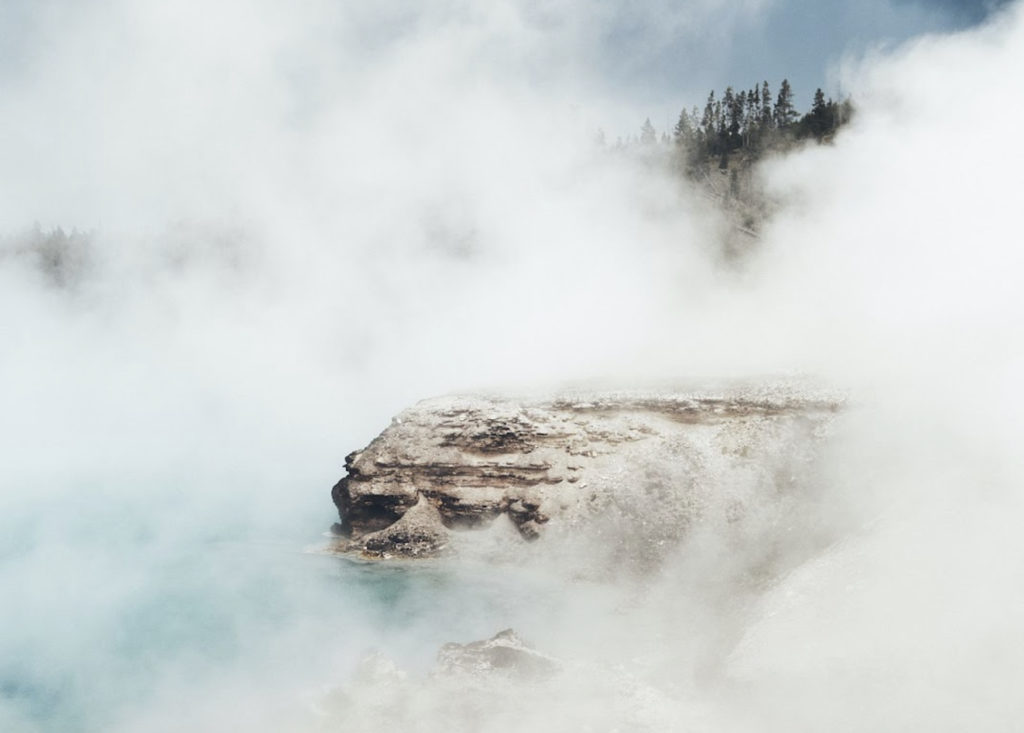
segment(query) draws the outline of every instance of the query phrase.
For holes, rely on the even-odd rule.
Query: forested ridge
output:
[[[784,79],[774,92],[767,80],[738,92],[731,85],[721,92],[710,91],[703,107],[683,108],[672,131],[658,132],[648,117],[636,135],[617,140],[610,149],[621,151],[639,151],[663,163],[694,183],[728,215],[739,233],[754,237],[772,208],[753,172],[757,162],[768,153],[781,154],[806,142],[829,143],[839,128],[850,120],[854,110],[849,98],[836,102],[817,88],[810,109],[802,114],[796,109],[793,90],[788,79]],[[742,242],[728,236],[731,251],[742,247]],[[598,144],[605,145],[603,133],[598,132]]]
[[[784,150],[799,141],[811,139],[821,142],[829,140],[838,128],[850,119],[853,109],[849,98],[839,102],[827,97],[819,87],[815,92],[811,108],[801,115],[794,105],[794,93],[788,79],[783,79],[777,93],[773,93],[768,81],[753,85],[749,90],[736,91],[731,85],[719,93],[711,89],[702,110],[696,105],[689,109],[682,108],[670,138],[669,132],[658,133],[648,117],[641,127],[638,135],[616,141],[615,147],[670,145],[676,149],[678,160],[686,170],[705,168],[714,160],[723,169],[728,167],[729,156],[737,152],[753,157],[770,150]],[[599,131],[599,142],[604,144],[604,133]]]

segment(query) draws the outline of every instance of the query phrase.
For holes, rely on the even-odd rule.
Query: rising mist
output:
[[[444,690],[426,684],[406,691],[418,729],[574,729],[632,723],[637,729],[768,730],[1013,730],[1023,711],[1013,688],[1022,671],[1020,498],[1021,360],[1017,206],[1024,172],[1012,134],[1024,121],[1024,105],[1007,92],[1007,79],[1024,64],[1024,16],[1016,3],[972,31],[925,37],[846,61],[833,72],[856,101],[857,115],[830,146],[812,145],[761,165],[761,180],[777,209],[741,262],[722,257],[729,223],[668,167],[595,148],[594,130],[645,118],[589,70],[596,39],[622,18],[566,2],[548,11],[527,3],[356,6],[314,1],[294,10],[240,0],[209,7],[191,3],[42,3],[22,20],[22,41],[3,77],[0,279],[0,435],[5,476],[0,484],[0,727],[11,731],[333,729],[346,715],[322,699],[351,683],[357,661],[373,647],[420,674],[441,642],[490,636],[507,617],[525,623],[538,643],[584,670],[518,715],[520,689],[491,697],[499,712],[483,722],[446,717]],[[714,533],[697,536],[656,576],[564,591],[558,567],[520,568],[506,586],[475,565],[405,579],[391,616],[371,613],[379,580],[341,581],[330,559],[301,554],[333,520],[328,493],[349,450],[366,444],[398,410],[419,398],[455,390],[593,379],[745,377],[803,373],[844,392],[848,406],[821,462],[822,505],[793,525],[794,534],[826,527],[830,534],[810,549],[796,536],[792,561],[755,592],[732,584],[757,544],[729,556]],[[647,5],[640,23],[695,38],[735,16],[711,1],[680,9]],[[24,245],[60,227],[81,244],[58,278]],[[433,606],[421,601],[453,578],[476,591]],[[630,701],[612,711],[601,700]]]

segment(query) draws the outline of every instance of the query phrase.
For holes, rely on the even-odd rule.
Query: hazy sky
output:
[[[667,105],[673,112],[684,104],[702,104],[708,89],[733,85],[740,89],[750,88],[757,80],[768,79],[774,91],[782,77],[791,79],[800,106],[808,106],[815,87],[822,86],[831,96],[842,94],[830,71],[847,56],[858,57],[871,48],[889,47],[921,33],[942,32],[965,28],[983,21],[1001,2],[993,3],[980,0],[747,0],[733,3],[707,1],[688,5],[704,8],[705,18],[693,25],[695,32],[663,25],[663,17],[644,10],[627,9],[602,38],[598,56],[602,74],[618,93],[634,97],[639,107],[650,108],[663,116],[662,108]],[[665,7],[684,8],[687,3],[664,3]],[[660,120],[659,127],[667,126],[669,120]]]
[[[637,117],[650,116],[663,128],[682,105],[701,104],[708,89],[731,85],[746,89],[759,79],[768,79],[774,88],[784,76],[792,81],[800,106],[808,104],[814,88],[821,85],[831,94],[842,93],[828,72],[846,55],[856,56],[873,47],[889,46],[921,33],[962,29],[982,21],[1006,0],[664,0],[642,3],[616,1],[590,6],[577,0],[546,3],[526,2],[515,4],[525,26],[534,34],[557,41],[544,51],[520,60],[530,66],[537,83],[574,76],[620,100],[631,99],[637,106]],[[128,7],[116,0],[70,3],[65,0],[9,0],[0,5],[0,80],[55,52],[53,28],[74,24],[68,20],[88,9]],[[420,30],[437,13],[403,0],[391,0],[364,14],[358,39],[370,52],[379,45],[388,46]],[[231,13],[219,13],[212,23],[230,25]],[[494,53],[518,53],[496,43]],[[353,36],[340,34],[338,43],[352,44]],[[611,129],[622,123],[610,120]]]

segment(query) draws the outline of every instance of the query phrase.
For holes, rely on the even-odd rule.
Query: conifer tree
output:
[[[765,129],[769,129],[773,126],[773,122],[771,98],[771,94],[768,82],[765,80],[762,85],[761,94],[761,126]]]
[[[746,102],[746,93],[742,92],[738,95],[734,94],[728,104],[727,115],[727,146],[730,150],[740,148],[742,144],[743,115]]]
[[[726,130],[725,127],[725,118],[723,112],[721,101],[716,101],[714,107],[714,133],[716,141],[716,151],[721,150],[724,146]]]
[[[757,129],[759,127],[760,105],[760,91],[759,86],[755,84],[753,88],[747,92],[746,109],[744,117],[743,136],[743,146],[748,147],[753,145],[756,139]]]
[[[783,79],[776,101],[774,111],[774,118],[776,127],[782,129],[787,127],[793,122],[797,115],[796,111],[793,105],[793,93],[787,78]]]
[[[827,104],[823,91],[819,88],[815,92],[810,116],[812,120],[811,131],[814,136],[819,140],[829,132],[833,125],[831,106],[830,100]]]
[[[824,94],[819,87],[815,93],[811,110],[800,119],[796,132],[798,138],[813,137],[819,141],[834,128],[835,120],[835,104],[830,100],[826,102]]]
[[[713,89],[709,94],[701,120],[701,131],[706,141],[710,140],[714,136],[715,126],[714,108],[716,103]]]
[[[692,147],[694,142],[694,130],[690,117],[685,108],[681,112],[678,120],[673,132],[673,138],[676,145],[682,147]]]
[[[656,131],[648,117],[641,128],[640,143],[646,145],[652,145],[657,142],[657,138]]]
[[[812,115],[816,114],[821,115],[825,114],[827,107],[824,94],[821,88],[817,88],[814,95],[811,113]]]

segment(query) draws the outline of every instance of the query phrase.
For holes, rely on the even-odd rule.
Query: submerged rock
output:
[[[401,730],[428,733],[462,733],[565,730],[580,731],[658,731],[707,728],[697,725],[679,727],[682,720],[697,722],[692,700],[681,704],[667,696],[657,685],[631,674],[621,668],[551,657],[526,645],[513,630],[506,630],[489,639],[465,644],[446,643],[439,652],[436,666],[426,675],[409,674],[379,652],[366,657],[348,682],[317,697],[313,702],[319,725],[310,730],[331,731]]]
[[[776,495],[798,484],[815,455],[815,445],[840,404],[836,397],[788,385],[690,390],[567,392],[542,397],[452,396],[426,400],[402,412],[369,446],[346,456],[347,475],[336,484],[331,494],[339,512],[337,549],[378,557],[426,557],[446,550],[452,533],[479,528],[504,514],[527,541],[546,535],[550,522],[561,527],[605,526],[612,517],[616,532],[653,546],[673,541],[696,519],[711,514],[730,522],[740,520],[757,495]]]
[[[533,678],[549,676],[559,671],[559,665],[555,660],[531,648],[511,629],[505,629],[489,639],[462,644],[448,642],[438,652],[436,674],[470,674],[497,673],[522,678]]]

